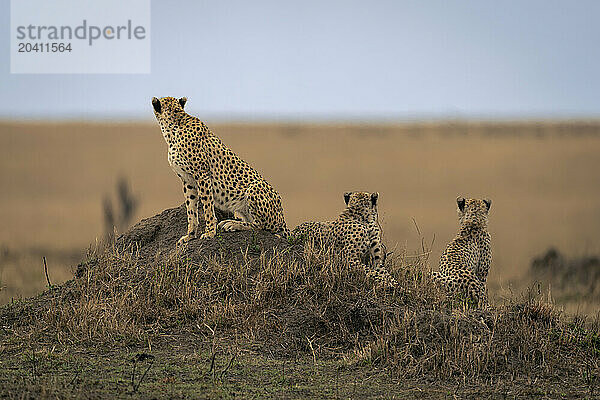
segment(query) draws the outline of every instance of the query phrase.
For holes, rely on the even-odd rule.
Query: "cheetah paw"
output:
[[[218,227],[219,230],[224,232],[228,232],[236,230],[232,228],[234,228],[235,221],[229,220],[226,220],[219,222]]]
[[[214,232],[204,232],[200,237],[201,241],[203,239],[211,239],[215,237],[216,233]]]
[[[182,246],[186,245],[189,241],[195,239],[195,236],[193,235],[186,234],[179,239],[177,243],[177,246]]]
[[[243,221],[233,220],[225,220],[218,223],[218,229],[224,232],[231,232],[248,230],[252,230],[252,224]]]

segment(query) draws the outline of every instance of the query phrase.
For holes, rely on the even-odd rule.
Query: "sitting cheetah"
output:
[[[460,225],[459,233],[447,246],[441,257],[439,271],[433,273],[433,278],[442,283],[452,292],[461,292],[476,304],[481,305],[486,301],[485,286],[491,262],[490,234],[487,230],[488,214],[492,200],[468,199],[460,197],[457,200]]]
[[[377,207],[378,193],[356,192],[345,192],[344,199],[347,207],[336,220],[325,222],[305,222],[296,227],[292,232],[292,237],[302,239],[310,239],[315,240],[322,244],[332,244],[343,251],[342,253],[352,267],[365,267],[362,260],[371,255],[372,268],[367,269],[367,274],[378,282],[395,285],[396,281],[383,266],[383,258]]]
[[[204,123],[197,118],[186,113],[184,109],[187,99],[183,98],[164,97],[160,99],[152,98],[154,113],[168,147],[168,162],[182,181],[186,202],[188,226],[187,233],[177,242],[181,245],[198,236],[198,200],[201,204],[205,223],[204,231],[199,238],[211,238],[215,236],[217,228],[214,207],[234,214],[235,220],[221,221],[217,226],[224,231],[232,231],[253,229],[262,229],[277,233],[282,232],[286,236],[290,235],[284,220],[281,198],[275,189],[255,170],[222,143],[220,139],[212,133]]]

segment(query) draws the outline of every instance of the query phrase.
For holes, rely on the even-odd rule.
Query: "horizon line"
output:
[[[520,123],[535,122],[600,122],[600,114],[577,113],[551,114],[503,114],[499,113],[463,114],[433,114],[379,115],[370,114],[351,116],[346,115],[292,114],[269,115],[263,114],[259,115],[248,113],[207,113],[203,115],[192,111],[188,114],[197,116],[204,121],[209,120],[215,123],[253,124],[388,124],[469,122],[484,123],[507,123],[516,122]],[[77,114],[53,116],[40,114],[35,116],[15,115],[6,115],[0,114],[0,123],[42,123],[46,122],[51,123],[150,123],[155,122],[153,115],[145,116],[127,113],[112,115],[97,113],[93,114],[77,113]]]

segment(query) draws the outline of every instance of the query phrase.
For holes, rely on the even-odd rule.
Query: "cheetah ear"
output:
[[[466,201],[465,198],[461,197],[457,197],[457,204],[459,208],[460,211],[464,211]]]
[[[184,108],[185,105],[187,101],[187,98],[185,97],[183,97],[178,100],[181,107]]]
[[[375,192],[371,194],[371,200],[372,206],[376,206],[377,204],[379,193],[377,192]]]
[[[345,192],[344,195],[345,204],[348,205],[350,197],[352,192]]]
[[[159,99],[155,97],[153,97],[152,100],[152,104],[155,111],[160,114],[161,112],[161,104]]]
[[[483,200],[486,205],[488,212],[491,206],[491,200],[489,199],[485,199]]]

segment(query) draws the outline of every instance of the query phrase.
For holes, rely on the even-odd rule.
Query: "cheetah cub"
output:
[[[491,206],[491,200],[469,199],[458,197],[457,201],[460,226],[459,233],[448,245],[442,255],[440,261],[439,272],[433,272],[434,279],[446,286],[450,292],[460,292],[477,305],[481,305],[486,302],[486,281],[490,267],[491,259],[490,235],[487,229],[489,210]]]
[[[152,102],[154,113],[168,147],[168,161],[172,168],[182,181],[184,194],[186,201],[188,229],[186,234],[177,243],[183,244],[197,237],[199,226],[198,202],[200,202],[205,223],[204,231],[199,238],[212,238],[216,235],[217,223],[213,207],[233,214],[236,219],[221,221],[218,226],[222,231],[233,231],[255,229],[267,230],[276,233],[289,234],[284,218],[280,195],[261,175],[221,142],[200,119],[185,113],[184,108],[187,98],[164,97],[160,99],[153,97]]]
[[[368,275],[380,283],[395,285],[396,281],[383,266],[381,235],[378,219],[377,203],[379,194],[363,192],[345,192],[344,199],[347,207],[336,220],[324,222],[306,222],[299,225],[292,231],[292,238],[313,240],[320,245],[332,245],[341,250],[351,267],[358,267],[366,269]],[[363,260],[370,255],[372,265],[368,266],[363,264]]]

